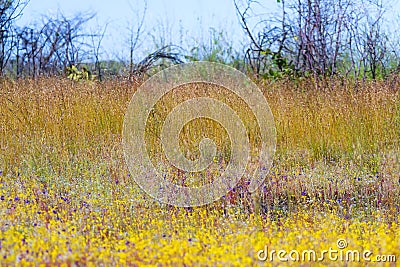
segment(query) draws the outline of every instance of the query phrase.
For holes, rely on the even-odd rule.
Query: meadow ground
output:
[[[277,149],[274,162],[267,179],[255,199],[239,189],[211,205],[194,208],[177,208],[158,203],[143,193],[133,181],[124,162],[121,141],[124,113],[136,86],[122,81],[78,83],[56,78],[45,78],[36,80],[0,81],[0,265],[93,265],[224,266],[293,265],[292,259],[299,255],[299,264],[333,266],[341,265],[360,266],[381,264],[395,267],[400,261],[400,100],[399,85],[373,81],[356,90],[354,86],[337,84],[334,90],[315,90],[306,82],[273,82],[260,85],[275,117],[277,133]],[[285,250],[289,262],[280,261],[274,251]],[[325,250],[338,250],[332,254],[321,254]],[[150,136],[148,141],[157,147],[156,140]],[[315,251],[318,259],[314,259],[310,250]],[[154,159],[158,156],[155,148]]]

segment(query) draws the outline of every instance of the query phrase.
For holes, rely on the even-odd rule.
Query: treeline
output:
[[[234,49],[222,32],[212,31],[211,42],[188,49],[171,44],[163,45],[136,63],[133,58],[138,41],[141,37],[146,8],[138,20],[137,27],[131,29],[128,45],[130,54],[127,60],[102,61],[100,57],[102,48],[101,44],[108,26],[95,33],[86,32],[86,24],[95,17],[95,13],[81,13],[69,18],[60,13],[55,16],[43,16],[41,22],[34,26],[17,27],[15,23],[29,2],[20,0],[0,0],[0,75],[10,77],[36,77],[46,75],[64,75],[72,79],[102,79],[118,76],[123,76],[135,79],[152,70],[175,63],[200,60],[207,60],[229,64],[256,77],[277,79],[284,78],[295,79],[303,77],[312,77],[317,87],[319,81],[337,77],[345,79],[352,78],[356,80],[377,79],[385,79],[400,72],[400,39],[390,33],[387,12],[388,6],[381,0],[277,0],[281,12],[275,16],[262,15],[262,3],[254,0],[234,0],[238,19],[248,39],[241,49]]]
[[[399,53],[399,43],[398,32],[392,39],[388,26],[397,27],[389,24],[389,18],[385,16],[388,8],[382,0],[278,0],[281,12],[278,16],[268,19],[259,21],[259,30],[254,32],[248,24],[248,20],[256,15],[258,1],[252,0],[234,2],[239,15],[242,27],[249,38],[250,44],[245,53],[246,61],[255,74],[275,76],[283,75],[306,76],[312,76],[316,79],[337,76],[366,79],[385,78],[393,72],[398,72],[400,68]]]

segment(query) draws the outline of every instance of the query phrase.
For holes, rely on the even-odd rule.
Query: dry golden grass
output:
[[[322,194],[322,199],[350,199],[354,197],[370,197],[386,207],[391,205],[393,197],[398,200],[399,186],[398,176],[399,170],[398,158],[399,152],[400,115],[399,92],[391,90],[383,83],[372,83],[359,90],[337,86],[335,90],[317,91],[289,83],[276,83],[262,86],[275,118],[278,140],[274,166],[271,171],[271,180],[264,185],[269,191],[276,191],[267,198],[288,198],[288,192],[298,199],[305,195],[315,197]],[[116,81],[100,83],[73,83],[68,80],[56,79],[38,79],[40,80],[2,81],[1,98],[1,171],[15,175],[17,169],[31,176],[45,177],[57,175],[69,180],[76,176],[82,176],[80,169],[96,168],[103,172],[112,173],[113,179],[126,180],[127,169],[122,159],[121,135],[124,112],[136,88],[134,84]],[[186,145],[186,152],[195,157],[198,153],[197,145],[206,128],[222,147],[226,146],[226,135],[213,124],[203,122],[191,125],[193,129],[184,133],[181,143]],[[180,98],[167,96],[160,104],[158,120],[149,123],[162,122],[169,110],[180,101],[203,94],[201,89],[182,88]],[[153,149],[155,160],[163,160],[156,132],[148,134],[148,142]],[[241,102],[224,94],[219,100],[241,107],[245,106]],[[238,111],[245,120],[248,113],[245,107]],[[218,97],[218,90],[210,90],[208,96]],[[250,129],[252,117],[248,115]],[[252,144],[258,141],[255,135]]]
[[[362,248],[356,229],[370,228],[361,221],[374,222],[379,229],[376,242],[381,238],[386,239],[385,253],[399,253],[398,226],[400,207],[400,143],[400,90],[394,90],[384,83],[370,83],[359,89],[338,86],[333,90],[317,91],[310,86],[284,82],[261,85],[275,118],[278,140],[274,164],[266,181],[258,193],[262,214],[250,215],[254,207],[248,194],[240,187],[219,201],[211,205],[189,210],[161,206],[142,193],[130,177],[123,159],[121,136],[124,113],[136,86],[123,81],[110,81],[99,83],[78,83],[56,78],[45,78],[36,80],[0,81],[0,192],[1,238],[9,239],[18,232],[33,243],[18,245],[10,241],[1,243],[4,263],[11,264],[17,261],[9,255],[13,249],[23,259],[30,259],[23,250],[46,246],[44,240],[50,232],[70,227],[78,231],[70,241],[75,243],[76,255],[72,256],[51,245],[42,263],[73,263],[73,259],[82,264],[90,262],[108,264],[128,263],[135,264],[147,263],[156,264],[156,260],[145,260],[154,252],[162,228],[169,237],[164,255],[181,255],[178,253],[195,253],[198,261],[187,261],[190,265],[198,262],[209,265],[226,264],[257,264],[251,249],[261,249],[262,241],[253,234],[249,240],[236,233],[242,224],[250,225],[253,230],[242,231],[245,236],[253,233],[276,234],[275,227],[288,217],[286,232],[294,236],[285,243],[274,239],[270,245],[295,246],[296,234],[306,236],[304,224],[309,219],[311,233],[318,230],[318,223],[327,231],[339,223],[346,223],[349,229],[337,232]],[[216,138],[217,144],[225,147],[226,135],[213,124],[204,121],[192,124],[193,129],[183,131],[181,145],[188,145],[186,152],[189,156],[198,157],[197,143],[204,129],[211,131],[210,135]],[[216,244],[226,246],[235,241],[246,245],[244,250],[234,248],[237,253],[249,253],[233,261],[222,257],[221,251],[217,251]],[[213,235],[210,248],[203,244],[203,249],[180,251],[178,245],[189,237],[197,235],[200,243]],[[188,213],[205,222],[208,227],[217,227],[204,236],[199,233],[202,228],[186,218]],[[302,214],[311,208],[317,217],[323,214],[331,214],[332,225],[328,220],[305,218]],[[153,160],[159,160],[158,139],[150,135],[148,139],[153,149]],[[138,242],[136,255],[127,245],[126,240]],[[61,244],[64,237],[57,235],[49,244]],[[168,110],[165,103],[159,106],[161,119]],[[321,247],[333,243],[334,236],[329,235]],[[111,246],[102,252],[98,248],[105,242]],[[189,87],[181,97],[193,97]],[[243,105],[226,96],[225,101]],[[124,247],[126,254],[118,252],[118,246]],[[243,117],[251,118],[243,107]],[[183,264],[174,258],[170,264]],[[388,226],[392,235],[384,234]],[[24,199],[32,204],[18,203]],[[225,225],[225,220],[231,220],[231,224]],[[34,228],[32,223],[39,224],[39,228]],[[298,221],[289,218],[300,216]],[[86,243],[87,249],[80,249]],[[144,232],[140,239],[141,228]]]

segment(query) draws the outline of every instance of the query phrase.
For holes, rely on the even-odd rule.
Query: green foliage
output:
[[[223,31],[218,31],[214,28],[210,28],[211,35],[208,44],[204,42],[197,46],[194,46],[190,51],[189,55],[185,55],[185,59],[191,61],[207,61],[220,63],[230,65],[238,69],[242,69],[244,64],[241,52],[235,50],[235,49],[227,37],[227,33]]]
[[[260,53],[263,54],[261,55],[268,57],[268,61],[271,63],[271,67],[267,69],[267,72],[263,74],[263,77],[266,78],[279,79],[285,77],[289,77],[293,78],[295,75],[295,69],[292,63],[280,52],[275,52],[268,48]]]
[[[87,68],[88,67],[83,66],[80,71],[75,65],[70,66],[72,67],[67,67],[66,70],[67,78],[73,81],[83,81],[81,80],[88,81],[93,81],[96,77],[96,75],[92,75],[91,71]]]

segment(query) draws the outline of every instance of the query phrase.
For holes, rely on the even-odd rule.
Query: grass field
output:
[[[136,89],[134,85],[123,81],[77,83],[57,78],[45,78],[36,80],[0,81],[0,266],[17,265],[97,265],[220,266],[288,265],[278,259],[276,252],[273,261],[259,259],[265,249],[292,251],[316,250],[317,254],[324,250],[335,249],[346,255],[346,250],[371,251],[370,260],[350,262],[350,266],[376,265],[376,261],[388,261],[380,265],[394,266],[400,262],[400,93],[399,84],[390,86],[383,82],[369,82],[362,89],[338,84],[334,90],[316,90],[308,83],[279,82],[260,85],[274,115],[277,132],[277,149],[273,166],[264,185],[252,196],[240,188],[211,205],[194,208],[178,208],[158,203],[141,191],[131,178],[124,161],[121,138],[125,110]],[[299,264],[333,266],[346,264],[346,260],[330,260],[326,254],[324,261],[302,260]],[[183,136],[191,144],[196,144],[191,138],[199,138],[194,132],[208,128],[200,122],[193,131]],[[157,148],[156,139],[150,135],[148,141]],[[195,157],[198,152],[194,146],[188,148]],[[155,160],[160,156],[155,148],[153,156]],[[338,241],[345,242],[345,247],[339,248]],[[217,128],[209,124],[209,130]],[[222,138],[216,144],[224,144]]]

